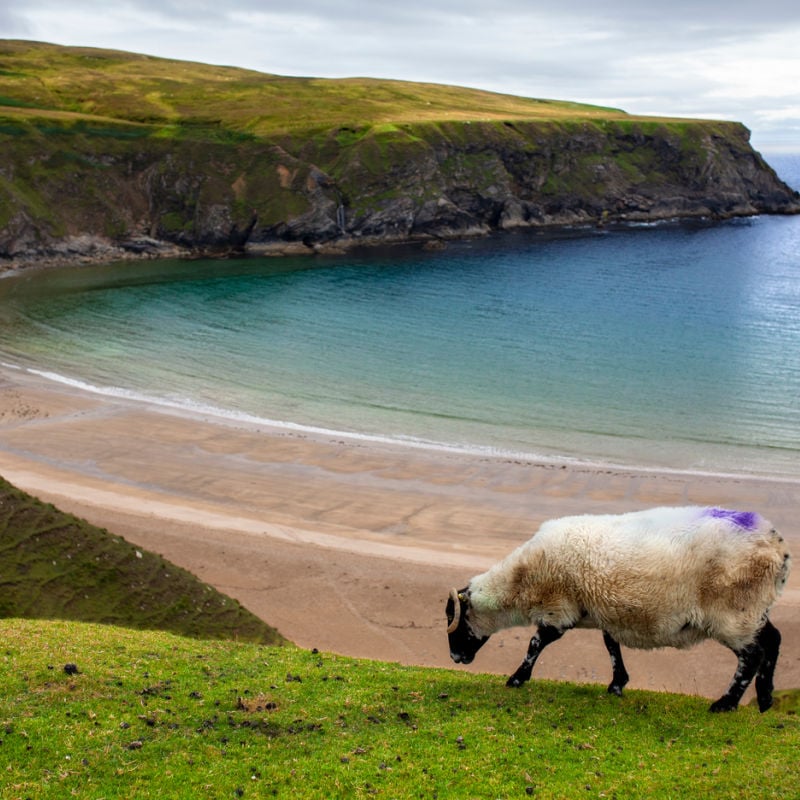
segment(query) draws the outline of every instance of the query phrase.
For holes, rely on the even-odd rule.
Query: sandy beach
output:
[[[781,530],[797,560],[800,551],[797,518],[800,483],[778,479],[699,475],[518,461],[369,443],[253,426],[85,392],[18,369],[0,366],[0,474],[20,488],[160,554],[238,600],[300,646],[373,659],[503,674],[512,673],[523,657],[531,631],[517,628],[494,636],[469,668],[454,666],[449,659],[444,628],[444,604],[449,586],[461,586],[524,540],[547,518],[575,513],[613,513],[661,505],[703,504],[759,510]],[[735,667],[735,656],[714,642],[686,651],[624,651],[632,687],[718,696],[725,690]],[[611,672],[599,631],[572,631],[543,653],[533,677],[607,683]],[[794,571],[788,589],[770,615],[784,637],[776,677],[776,688],[800,688],[800,569]]]

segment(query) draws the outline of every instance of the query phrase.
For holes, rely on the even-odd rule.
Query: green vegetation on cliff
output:
[[[464,236],[527,226],[799,211],[798,199],[750,147],[748,131],[738,123],[631,116],[620,110],[558,101],[529,99],[471,89],[387,80],[294,78],[110,51],[0,39],[0,258],[15,259],[91,254],[93,248],[117,247],[116,253],[158,252],[164,245],[262,250],[277,245],[317,246]]]
[[[98,622],[141,629],[159,629],[202,638],[236,639],[267,644],[281,644],[284,640],[275,630],[246,610],[236,601],[200,581],[193,575],[152,553],[136,548],[121,538],[31,497],[0,478],[0,618],[14,617]]]

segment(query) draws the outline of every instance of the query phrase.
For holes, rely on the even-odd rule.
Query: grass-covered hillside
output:
[[[22,41],[0,41],[0,101],[8,118],[35,121],[45,118],[53,121],[107,125],[111,119],[148,127],[147,135],[217,137],[222,131],[257,137],[270,137],[291,131],[455,120],[524,120],[628,117],[621,111],[574,103],[529,99],[457,87],[366,78],[332,79],[285,77],[240,69],[164,59],[129,53],[89,48],[72,48]]]
[[[797,797],[800,718],[777,709],[764,714],[749,706],[731,714],[709,714],[706,699],[629,690],[622,699],[606,694],[604,686],[534,682],[520,690],[508,690],[497,677],[363,661],[293,648],[191,640],[166,634],[75,623],[0,621],[0,798],[171,798],[502,798],[788,798]]]
[[[294,78],[111,51],[0,39],[0,267],[24,261],[164,253],[167,247],[233,249],[255,252],[392,241],[436,240],[522,227],[688,216],[717,216],[800,211],[798,199],[750,147],[748,131],[739,123],[635,117],[618,110],[558,101],[529,99],[456,87],[386,80]]]
[[[0,478],[0,618],[60,619],[102,623],[140,629],[159,629],[194,637],[231,639],[268,644],[280,644],[284,641],[280,634],[229,597],[223,595],[191,574],[154,554],[135,547],[121,538],[31,497]]]

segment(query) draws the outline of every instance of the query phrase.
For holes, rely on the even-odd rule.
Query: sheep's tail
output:
[[[791,570],[792,559],[784,540],[776,530],[772,529],[771,534],[776,542],[783,545],[783,561],[781,566],[775,576],[775,584],[777,595],[782,593],[788,581]]]
[[[791,571],[791,556],[787,551],[784,555],[784,561],[776,580],[776,587],[778,594],[782,593],[788,581],[789,575]]]

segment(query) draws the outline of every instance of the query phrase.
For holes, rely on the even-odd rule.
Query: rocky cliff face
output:
[[[800,200],[749,145],[747,129],[733,122],[593,121],[546,122],[458,122],[340,128],[268,141],[240,137],[222,141],[138,137],[127,129],[64,128],[56,133],[25,127],[0,129],[0,157],[0,265],[12,266],[32,261],[69,261],[205,251],[300,252],[370,243],[440,240],[532,226],[551,226],[692,217],[722,218],[763,213],[799,213]]]

